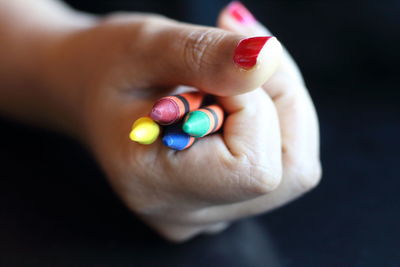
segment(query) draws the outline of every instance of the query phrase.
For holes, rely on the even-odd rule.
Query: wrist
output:
[[[96,23],[96,17],[74,11],[60,2],[51,0],[30,1],[22,0],[0,1],[0,40],[2,45],[0,51],[0,101],[0,113],[23,121],[73,134],[78,124],[73,103],[76,92],[75,88],[65,86],[63,80],[55,77],[63,77],[58,64],[62,63],[64,55],[60,45],[66,37],[76,32],[89,27]]]
[[[30,72],[33,82],[37,87],[38,91],[42,94],[42,98],[47,101],[46,113],[49,124],[54,129],[59,130],[75,137],[80,137],[83,126],[82,116],[83,102],[86,87],[82,80],[82,73],[78,70],[83,62],[78,61],[84,59],[79,58],[79,45],[76,44],[76,38],[82,32],[91,28],[96,24],[95,20],[89,20],[79,24],[69,25],[65,25],[57,31],[47,34],[45,39],[43,37],[38,46],[37,52],[32,61]]]

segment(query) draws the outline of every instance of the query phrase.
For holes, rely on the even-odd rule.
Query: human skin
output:
[[[220,29],[180,23],[157,15],[121,13],[98,17],[72,10],[58,2],[49,0],[0,0],[0,114],[58,131],[74,137],[91,151],[103,169],[111,185],[129,208],[163,236],[174,241],[183,241],[201,233],[219,232],[233,220],[269,211],[291,201],[317,185],[321,175],[317,118],[300,72],[286,50],[282,55],[279,46],[265,46],[255,68],[244,69],[233,62],[234,51],[241,40],[252,35],[271,35],[259,22],[248,24],[239,23],[227,9],[223,10],[218,21]],[[149,146],[140,145],[130,141],[128,135],[134,120],[148,113],[157,99],[174,91],[181,85],[191,86],[213,95],[228,114],[222,132],[206,137],[186,151],[175,152],[163,146],[160,140]]]

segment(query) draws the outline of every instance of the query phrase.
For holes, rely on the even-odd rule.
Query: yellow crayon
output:
[[[142,117],[135,121],[132,127],[132,131],[131,131],[129,136],[131,140],[141,144],[147,145],[152,144],[156,140],[160,133],[160,126],[154,121],[151,118],[147,117]]]

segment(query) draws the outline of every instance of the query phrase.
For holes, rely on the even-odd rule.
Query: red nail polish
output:
[[[248,38],[241,40],[235,50],[233,59],[236,64],[242,68],[249,69],[256,65],[258,56],[261,50],[267,42],[267,41],[273,37],[271,36],[267,37],[254,37]]]
[[[242,24],[247,25],[251,25],[255,23],[256,21],[255,17],[252,14],[243,4],[238,1],[234,1],[228,5],[227,9],[230,15],[237,21]]]

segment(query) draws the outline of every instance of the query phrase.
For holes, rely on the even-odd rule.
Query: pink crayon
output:
[[[169,125],[174,123],[178,121],[184,117],[188,112],[195,110],[199,108],[204,98],[204,94],[199,92],[191,92],[178,95],[164,97],[158,100],[154,105],[150,114],[151,118],[160,124],[165,125]]]

